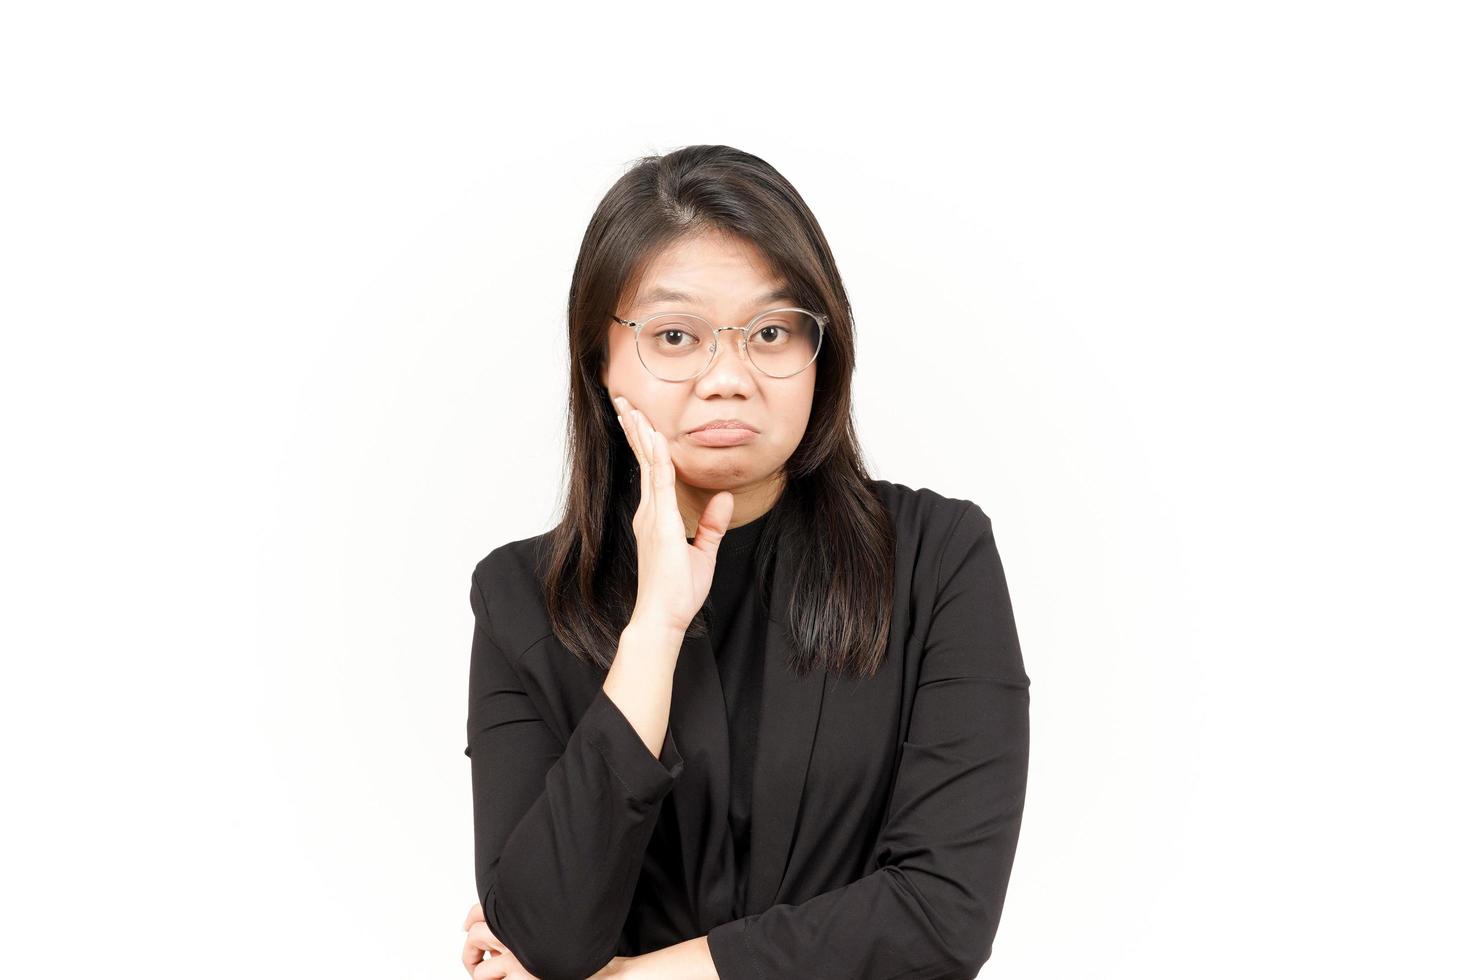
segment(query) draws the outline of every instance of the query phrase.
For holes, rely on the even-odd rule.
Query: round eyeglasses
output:
[[[684,313],[660,313],[638,321],[629,321],[612,314],[612,319],[633,329],[638,357],[647,371],[660,380],[678,382],[693,380],[703,374],[713,362],[717,353],[718,334],[726,329],[740,332],[740,348],[755,368],[771,378],[788,378],[800,373],[816,359],[830,317],[800,308],[779,308],[759,314],[743,327],[728,326],[717,327],[699,315]]]

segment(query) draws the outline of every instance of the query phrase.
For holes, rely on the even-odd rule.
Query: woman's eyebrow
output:
[[[635,308],[659,302],[672,302],[697,304],[701,302],[698,297],[676,290],[661,286],[656,286],[641,294],[634,303]],[[795,302],[795,298],[791,293],[788,286],[782,285],[754,298],[751,305],[761,305],[766,303],[782,301]]]

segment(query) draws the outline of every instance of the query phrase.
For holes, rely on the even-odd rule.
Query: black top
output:
[[[754,562],[755,551],[772,510],[739,527],[728,528],[720,544],[706,608],[712,648],[717,662],[726,709],[730,748],[730,801],[729,820],[734,854],[732,919],[744,915],[749,873],[749,843],[752,789],[763,670],[766,610],[761,603]]]
[[[660,750],[652,752],[603,687],[607,672],[571,654],[551,629],[541,583],[549,533],[500,545],[476,565],[469,594],[474,616],[466,735],[472,775],[475,883],[489,929],[541,980],[589,978],[617,955],[634,956],[705,935],[720,980],[831,976],[852,980],[971,980],[991,955],[1020,833],[1029,759],[1029,685],[991,519],[972,501],[878,479],[867,486],[891,517],[895,539],[888,642],[877,674],[860,679],[797,669],[798,651],[779,608],[794,587],[796,545],[783,541],[772,569],[772,614],[765,619],[764,644],[739,646],[745,657],[717,657],[711,637],[686,635],[674,670],[669,722]],[[733,652],[742,614],[724,612],[723,587],[711,605],[722,647]],[[735,876],[731,829],[734,821],[748,823],[748,875]],[[749,674],[735,675],[759,648],[759,696]],[[735,775],[754,746],[755,767],[748,780]],[[749,783],[749,818],[733,797]],[[734,548],[716,568],[735,571]]]

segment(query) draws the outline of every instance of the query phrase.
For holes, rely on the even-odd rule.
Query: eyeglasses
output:
[[[738,329],[740,336],[740,348],[755,368],[771,378],[788,378],[800,373],[815,360],[830,317],[800,308],[778,308],[759,314],[743,327],[728,326],[716,327],[703,317],[686,313],[661,313],[639,321],[629,321],[612,314],[612,319],[634,330],[636,351],[645,369],[656,378],[670,382],[694,380],[706,371],[716,358],[719,332]]]

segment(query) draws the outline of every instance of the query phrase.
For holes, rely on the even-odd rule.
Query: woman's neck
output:
[[[779,499],[785,487],[784,473],[779,473],[758,484],[730,490],[734,498],[734,508],[729,524],[730,528],[738,527],[752,522],[770,511]],[[675,491],[685,526],[686,538],[692,538],[697,530],[698,522],[710,499],[723,490],[694,487],[676,481]]]

